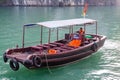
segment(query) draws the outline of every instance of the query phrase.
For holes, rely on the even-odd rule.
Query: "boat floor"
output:
[[[21,51],[21,53],[19,52],[15,53],[17,52],[13,53],[11,54],[13,55],[8,55],[8,57],[12,58],[16,58],[21,60],[25,60],[30,56],[34,54],[35,56],[35,54],[39,54],[39,52],[37,52],[30,54],[27,52],[22,53]]]

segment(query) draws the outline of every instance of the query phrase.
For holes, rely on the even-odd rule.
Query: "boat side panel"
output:
[[[84,52],[79,51],[81,50],[75,51],[74,51],[68,54],[72,54],[70,57],[70,55],[65,57],[64,55],[64,57],[62,56],[61,58],[47,59],[48,61],[49,66],[54,66],[66,64],[74,61],[79,60],[92,54],[98,50],[98,49],[102,47],[104,43],[106,38],[105,38],[101,39],[101,40],[96,42],[97,46],[97,50],[95,51],[93,51],[90,49],[91,47],[92,46],[88,47],[88,50]],[[42,66],[42,67],[46,66],[46,62],[44,62]]]

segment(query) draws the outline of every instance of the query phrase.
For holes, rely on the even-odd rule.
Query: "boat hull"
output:
[[[75,49],[74,50],[62,53],[59,55],[55,55],[53,56],[49,55],[47,56],[47,60],[46,59],[46,58],[42,56],[42,60],[43,60],[41,67],[46,67],[48,63],[49,67],[53,67],[65,65],[72,62],[79,61],[79,60],[89,56],[93,54],[99,50],[99,48],[101,48],[104,44],[106,37],[105,36],[99,41],[97,41],[90,44],[84,47]],[[92,49],[93,45],[97,45],[93,51]],[[46,65],[46,60],[47,62],[48,60],[47,64]]]
[[[4,57],[4,61],[7,62],[7,60],[5,61],[5,59],[11,59],[9,60],[15,61],[9,65],[11,66],[12,64],[13,68],[19,65],[14,66],[13,64],[21,63],[22,64],[26,67],[30,69],[37,68],[50,67],[54,67],[66,65],[66,64],[74,62],[89,56],[96,52],[97,51],[103,46],[106,39],[106,37],[104,36],[99,36],[102,38],[95,40],[97,41],[94,41],[84,46],[83,46],[69,50],[64,51],[60,52],[59,52],[56,54],[48,54],[44,51],[45,52],[40,52],[36,54],[22,54],[18,55],[17,53],[13,54],[12,51],[20,52],[20,51],[24,52],[24,50],[27,50],[28,53],[31,48],[17,49],[12,50],[11,48],[11,50],[7,50],[6,53],[5,52],[3,59]],[[16,68],[15,71],[17,71]]]

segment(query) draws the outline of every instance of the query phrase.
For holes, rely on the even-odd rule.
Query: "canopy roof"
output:
[[[80,19],[76,19],[62,20],[52,21],[40,22],[35,24],[36,25],[38,25],[49,28],[54,28],[63,27],[72,26],[81,25],[94,23],[97,21],[95,20],[84,18],[78,18]],[[27,25],[24,26],[30,26],[35,25],[33,24],[29,24]]]

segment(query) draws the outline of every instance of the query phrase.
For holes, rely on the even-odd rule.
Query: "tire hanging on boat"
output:
[[[91,48],[92,51],[97,51],[97,47],[98,49],[97,43],[94,42],[94,43]]]
[[[6,53],[3,54],[3,59],[5,63],[9,60],[8,59],[6,56]]]
[[[29,67],[33,65],[33,62],[30,60],[26,60],[22,63],[28,68],[31,68]]]
[[[33,59],[33,63],[36,67],[40,67],[42,63],[41,57],[37,56],[34,56]]]
[[[12,70],[17,71],[19,68],[19,62],[18,64],[17,60],[13,59],[11,59],[9,64]]]

